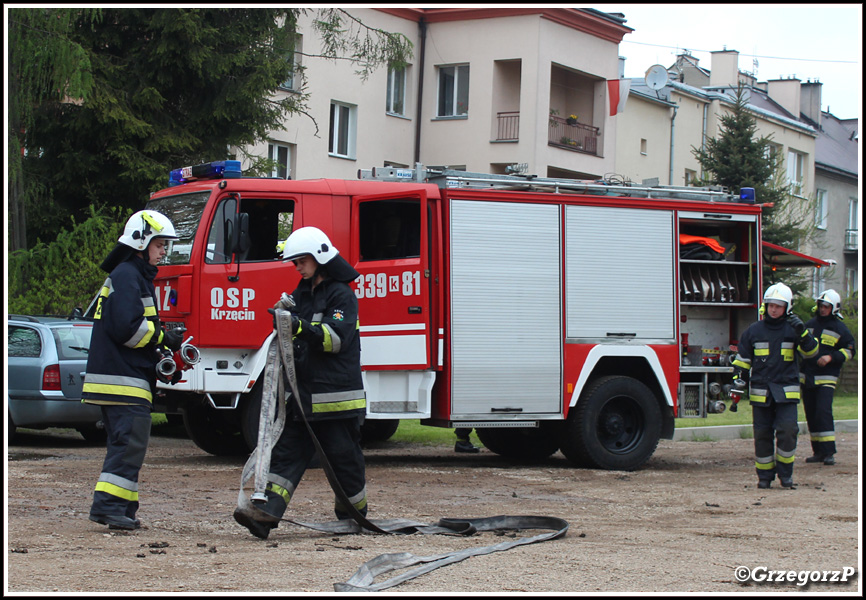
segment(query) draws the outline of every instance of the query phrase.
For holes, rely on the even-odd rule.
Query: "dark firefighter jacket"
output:
[[[813,387],[825,385],[835,388],[843,365],[855,356],[855,341],[848,327],[833,314],[823,318],[819,316],[814,317],[807,322],[807,326],[819,344],[818,352],[811,359],[803,361],[801,365],[801,383],[806,386]],[[817,358],[828,354],[832,360],[823,367],[818,367]]]
[[[317,420],[363,416],[366,412],[366,402],[360,363],[360,344],[358,304],[355,294],[348,284],[328,277],[313,289],[310,280],[302,280],[292,295],[297,305],[293,312],[301,320],[295,336],[295,349],[296,369],[301,402],[308,420]]]
[[[83,402],[93,404],[135,404],[151,406],[156,383],[156,365],[159,359],[155,344],[162,341],[163,334],[158,317],[153,281],[158,268],[149,264],[141,257],[134,255],[114,268],[104,283],[98,298],[82,396]]]
[[[817,354],[818,344],[807,328],[800,337],[794,329],[784,318],[773,319],[767,317],[749,326],[742,334],[738,343],[738,353],[731,365],[750,373],[749,399],[753,405],[764,405],[770,396],[777,402],[799,402],[800,398],[799,367],[796,355],[798,351],[803,358],[809,358]]]

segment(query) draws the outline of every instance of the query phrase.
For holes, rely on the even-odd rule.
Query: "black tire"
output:
[[[96,445],[106,445],[108,435],[104,428],[98,427],[95,423],[94,425],[78,427],[77,430],[88,443]]]
[[[635,379],[623,376],[605,376],[590,384],[583,393],[560,430],[559,441],[560,449],[570,461],[578,466],[601,469],[632,471],[647,463],[659,443],[662,427],[662,413],[654,395],[646,385]]]
[[[541,422],[538,428],[476,428],[476,433],[480,441],[491,451],[506,458],[520,460],[541,460],[547,458],[556,452],[559,448],[556,436],[552,434],[555,428],[553,423]]]
[[[361,427],[361,444],[380,442],[385,441],[392,437],[399,427],[400,419],[366,419]]]
[[[191,440],[204,451],[217,456],[233,456],[250,454],[242,434],[239,421],[240,417],[240,410],[217,410],[211,406],[205,396],[191,398],[184,406],[182,411],[185,429]]]
[[[7,410],[7,442],[11,444],[14,440],[16,436],[17,428],[12,418],[11,413]]]
[[[241,418],[240,425],[245,444],[250,453],[257,447],[258,439],[258,429],[260,417],[263,386],[262,379],[260,379],[242,401],[240,409],[241,413]]]

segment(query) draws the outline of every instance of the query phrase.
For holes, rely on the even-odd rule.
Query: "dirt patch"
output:
[[[755,488],[752,439],[707,442],[663,441],[647,466],[633,473],[574,469],[559,453],[539,463],[514,465],[485,450],[476,455],[454,454],[449,447],[428,447],[388,442],[366,450],[370,519],[406,518],[433,524],[443,517],[473,518],[502,515],[539,515],[563,518],[570,524],[566,537],[471,559],[438,569],[389,590],[401,593],[463,592],[591,593],[606,592],[859,592],[860,499],[857,433],[840,433],[836,467],[803,463],[810,442],[801,435],[793,490]],[[282,592],[334,593],[334,584],[348,580],[361,564],[383,553],[404,552],[426,556],[499,543],[503,538],[489,531],[465,538],[439,535],[331,535],[284,523],[265,541],[253,537],[232,519],[244,460],[210,456],[182,437],[153,437],[141,475],[141,530],[117,533],[87,520],[92,492],[105,450],[84,444],[76,434],[51,430],[47,433],[23,433],[7,451],[7,592],[223,593]],[[307,472],[287,515],[301,522],[332,521],[333,495],[320,468]],[[848,566],[858,570],[848,583],[738,582],[734,570],[741,565],[754,569],[802,571],[839,571]]]

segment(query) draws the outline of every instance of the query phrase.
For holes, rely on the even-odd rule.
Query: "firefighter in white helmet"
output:
[[[117,244],[100,266],[109,273],[98,296],[82,396],[82,402],[101,406],[102,419],[107,435],[106,456],[95,488],[89,520],[117,529],[137,529],[141,522],[135,517],[138,509],[138,477],[149,442],[152,404],[158,374],[156,366],[161,356],[161,348],[180,349],[183,330],[166,330],[161,326],[153,280],[158,271],[157,264],[166,253],[167,241],[179,239],[170,220],[156,211],[142,210],[131,216]]]
[[[303,227],[289,235],[283,250],[283,260],[293,262],[302,279],[291,296],[292,302],[278,302],[276,307],[291,309],[296,372],[303,415],[295,399],[289,399],[284,431],[272,449],[265,503],[259,508],[271,517],[272,521],[261,521],[240,510],[234,512],[235,519],[257,537],[265,539],[283,515],[315,453],[315,447],[303,420],[309,423],[351,504],[362,516],[367,514],[367,503],[364,456],[360,444],[360,427],[366,413],[366,402],[361,371],[358,301],[349,284],[360,275],[341,255],[325,233],[314,227]],[[335,497],[334,511],[338,519],[350,518],[350,510]]]
[[[798,432],[797,407],[801,396],[797,354],[809,359],[818,352],[818,344],[803,322],[792,310],[792,291],[784,283],[777,283],[768,287],[764,295],[762,311],[765,317],[749,326],[739,338],[737,355],[732,363],[735,368],[734,378],[749,381],[749,397],[752,407],[756,473],[758,477],[758,488],[767,489],[778,474],[781,485],[786,488],[793,488],[793,469]]]
[[[841,298],[835,290],[829,289],[820,294],[816,299],[815,316],[805,324],[819,343],[819,348],[816,356],[801,363],[801,381],[803,393],[804,410],[808,425],[813,455],[805,459],[807,463],[821,462],[826,465],[834,465],[836,452],[834,419],[832,409],[832,402],[842,367],[848,361],[852,360],[855,354],[855,340],[847,326],[842,322],[841,305]]]

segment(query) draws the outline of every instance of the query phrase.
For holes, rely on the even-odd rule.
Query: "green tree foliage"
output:
[[[733,104],[729,111],[720,116],[720,131],[718,137],[705,139],[705,149],[692,148],[692,153],[699,162],[704,172],[705,183],[723,185],[738,195],[742,187],[753,187],[755,191],[757,202],[763,204],[762,219],[762,230],[763,240],[794,250],[810,234],[802,214],[809,211],[803,204],[795,205],[790,200],[790,186],[786,183],[781,159],[771,142],[772,136],[758,136],[756,121],[748,110],[748,90],[741,84],[738,88]],[[778,281],[783,281],[796,293],[801,293],[807,287],[804,277],[790,269],[773,270],[765,265],[763,276],[764,288]]]
[[[26,247],[27,230],[26,207],[32,207],[31,214],[50,221],[52,210],[50,189],[42,179],[24,176],[22,150],[33,150],[26,144],[27,135],[32,133],[36,116],[45,105],[55,105],[64,100],[83,101],[87,99],[92,88],[89,57],[84,48],[69,37],[76,21],[86,23],[100,18],[100,9],[32,8],[10,8],[8,14],[8,72],[7,83],[8,121],[7,125],[9,214],[8,219],[8,241],[10,249]]]
[[[292,72],[297,19],[306,9],[268,8],[102,8],[98,21],[76,12],[66,36],[84,54],[92,84],[88,95],[76,101],[58,97],[34,107],[33,122],[26,135],[25,179],[40,182],[50,193],[55,211],[46,219],[28,221],[28,241],[50,237],[57,229],[57,214],[84,215],[90,204],[141,208],[150,192],[165,186],[170,167],[226,158],[230,148],[254,145],[281,128],[289,115],[303,113],[309,98],[302,87],[299,93],[276,94]],[[385,63],[404,61],[411,52],[411,43],[394,43],[404,37],[362,28],[343,11],[319,9],[327,26],[326,56],[345,56],[362,66],[362,71]]]
[[[56,238],[47,243],[39,242],[31,249],[14,251],[8,258],[8,312],[19,314],[45,314],[68,315],[75,308],[86,309],[107,275],[98,266],[114,247],[130,214],[129,209],[113,208],[98,212],[91,208],[88,219],[77,223],[73,221],[69,229],[62,229]]]

